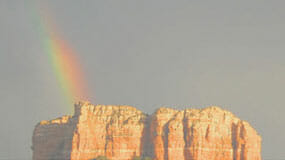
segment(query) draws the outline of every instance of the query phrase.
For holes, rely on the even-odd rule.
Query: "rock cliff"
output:
[[[223,110],[218,107],[210,107],[203,109],[193,109],[177,110],[169,108],[161,108],[151,115],[148,115],[133,107],[129,106],[110,106],[98,105],[94,106],[87,102],[80,102],[75,105],[75,112],[73,116],[64,116],[60,118],[49,121],[41,121],[35,128],[33,138],[33,160],[61,159],[82,160],[92,160],[99,156],[105,156],[113,160],[131,160],[136,156],[149,156],[156,160],[261,160],[261,138],[248,122],[240,120],[230,112]]]

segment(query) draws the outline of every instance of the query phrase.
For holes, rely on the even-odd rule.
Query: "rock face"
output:
[[[154,146],[154,159],[159,160],[173,160],[177,159],[186,160],[261,160],[260,152],[261,150],[261,138],[253,128],[246,122],[239,119],[229,112],[216,107],[210,107],[202,110],[192,109],[187,109],[180,111],[167,108],[159,108],[153,116],[151,126],[152,141]]]
[[[75,114],[72,116],[65,116],[54,120],[41,122],[35,127],[33,138],[33,160],[61,159],[82,160],[92,160],[99,156],[105,156],[113,160],[131,160],[136,156],[149,156],[156,160],[261,160],[261,138],[255,130],[246,122],[239,119],[229,112],[216,107],[209,107],[201,110],[197,109],[192,109],[178,110],[167,108],[161,108],[151,115],[147,115],[134,107],[126,106],[106,106],[100,105],[94,106],[87,102],[80,102],[75,105]]]

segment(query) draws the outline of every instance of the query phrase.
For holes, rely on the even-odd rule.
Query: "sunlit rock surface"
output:
[[[151,128],[151,134],[154,151],[154,159],[159,160],[173,160],[177,159],[186,160],[261,160],[260,151],[261,153],[261,138],[253,128],[246,122],[239,119],[229,112],[216,107],[209,107],[201,110],[195,109],[176,110],[168,108],[161,108],[157,110],[152,117]]]
[[[229,112],[216,107],[209,107],[201,110],[197,109],[193,109],[177,110],[169,108],[161,108],[151,115],[147,115],[141,111],[131,106],[110,106],[98,105],[94,106],[87,102],[80,102],[75,105],[75,112],[73,116],[66,116],[53,120],[40,122],[35,128],[33,138],[33,160],[61,159],[82,160],[89,160],[94,159],[99,156],[105,156],[113,160],[131,160],[136,156],[149,156],[156,160],[261,160],[261,138],[248,122],[242,121]]]

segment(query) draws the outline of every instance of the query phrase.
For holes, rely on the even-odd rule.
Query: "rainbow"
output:
[[[66,103],[73,109],[72,105],[79,100],[87,100],[87,91],[86,80],[84,79],[84,75],[75,53],[67,44],[61,36],[57,33],[55,28],[51,20],[45,15],[41,14],[40,28],[42,36],[45,53],[48,55],[49,63],[51,64],[60,88],[65,98]]]

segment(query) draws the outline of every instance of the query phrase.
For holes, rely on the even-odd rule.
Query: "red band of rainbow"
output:
[[[87,100],[87,91],[86,80],[84,79],[84,75],[75,53],[67,44],[59,34],[57,33],[53,24],[47,17],[42,15],[41,18],[41,28],[44,39],[45,52],[46,52],[49,58],[49,62],[52,66],[57,79],[59,83],[59,87],[62,91],[67,102],[73,109],[72,105],[79,100]]]

